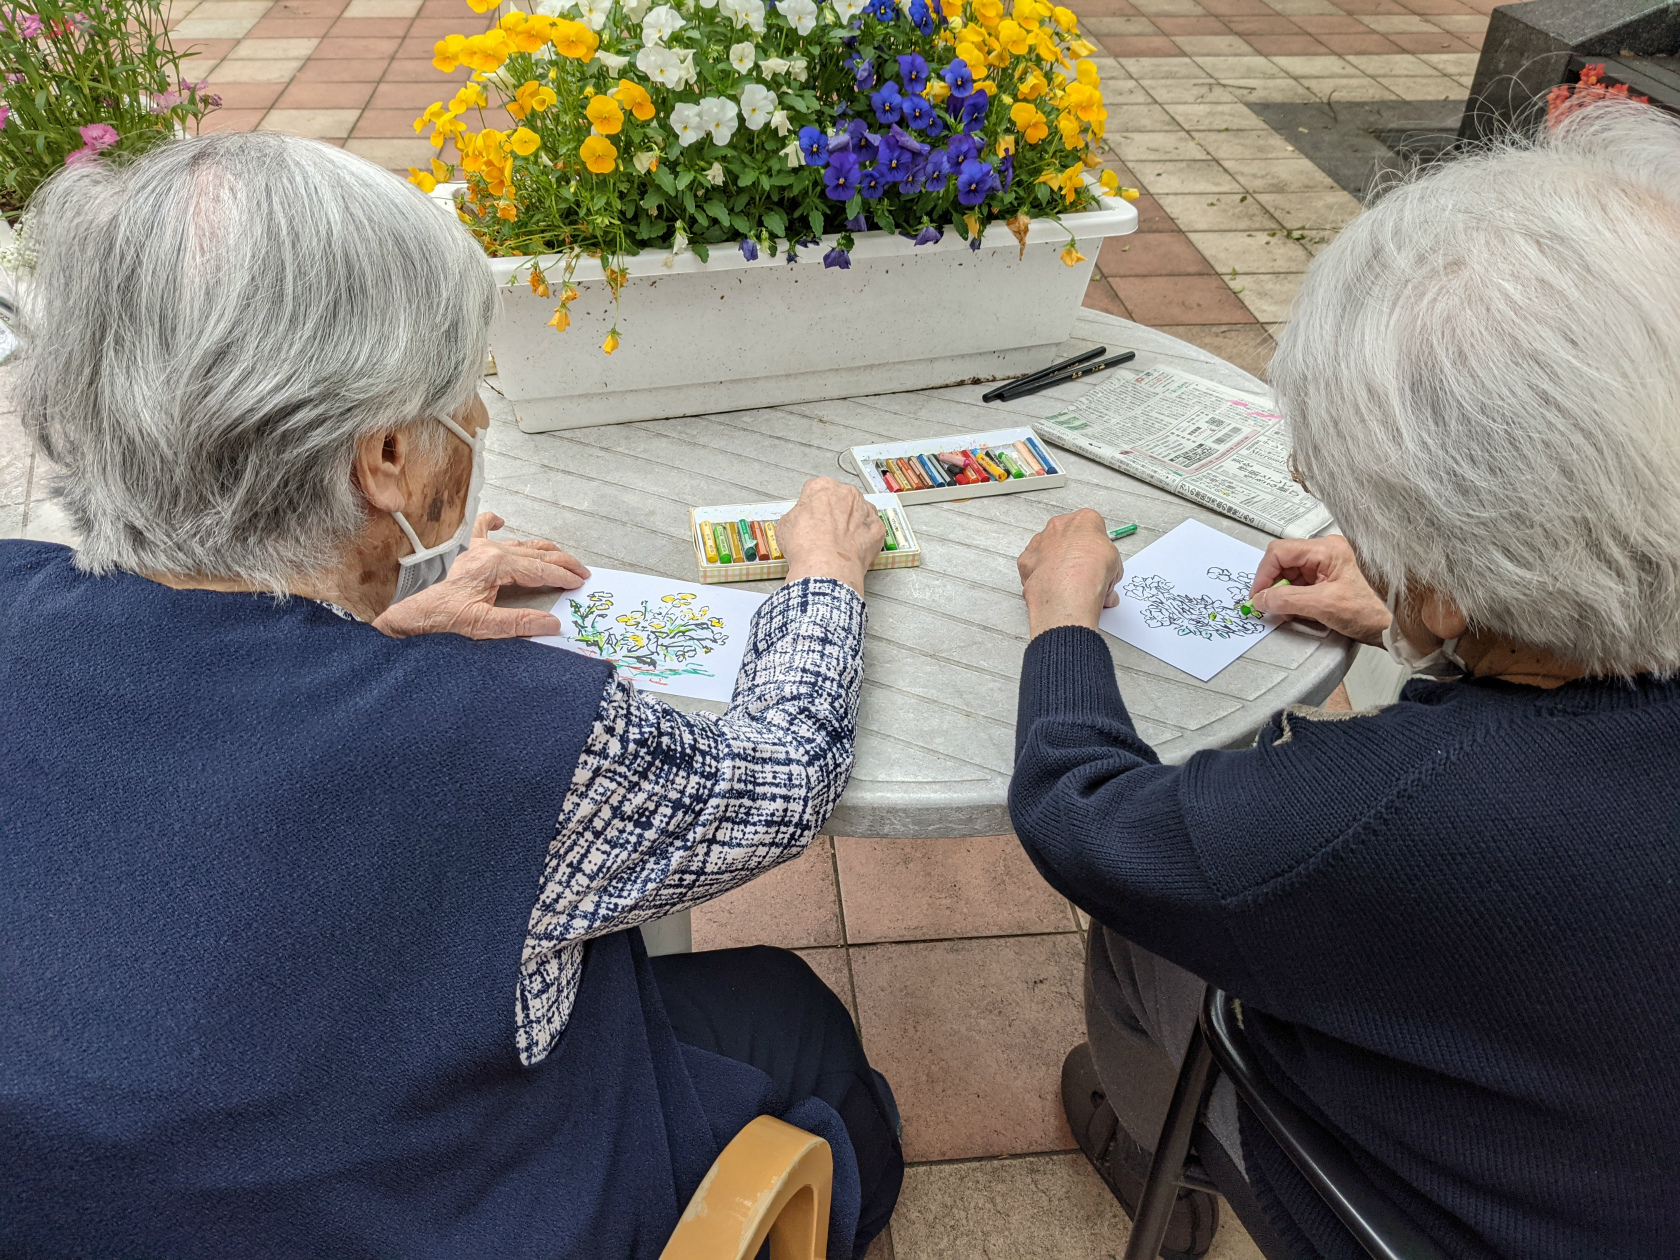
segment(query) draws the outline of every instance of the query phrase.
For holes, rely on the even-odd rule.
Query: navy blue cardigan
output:
[[[537,1260],[654,1260],[717,1152],[755,1115],[775,1112],[831,1141],[836,1173],[830,1254],[849,1255],[859,1205],[856,1166],[840,1117],[819,1100],[780,1100],[762,1071],[677,1043],[637,933],[623,931],[589,942],[573,1017],[552,1053],[535,1067],[521,1066],[515,1039],[517,970],[555,821],[607,684],[608,665],[524,641],[477,643],[448,633],[397,641],[308,601],[168,588],[134,575],[84,576],[63,546],[0,542],[0,1254],[9,1257],[490,1257]]]
[[[1038,636],[1024,656],[1011,810],[1023,844],[1047,880],[1111,929],[1239,996],[1266,1071],[1346,1142],[1364,1168],[1454,1256],[1562,1260],[1680,1254],[1680,682],[1581,680],[1551,691],[1490,681],[1410,682],[1400,701],[1373,715],[1279,714],[1251,750],[1197,753],[1182,767],[1164,766],[1134,729],[1118,690],[1108,647],[1096,632],[1068,626]],[[1364,1257],[1252,1117],[1244,1116],[1244,1158],[1275,1226],[1305,1255]]]

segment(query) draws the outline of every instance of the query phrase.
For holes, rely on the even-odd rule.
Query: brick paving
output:
[[[1078,970],[1084,920],[1041,882],[1012,838],[887,842],[821,838],[809,854],[694,914],[697,949],[763,942],[798,949],[853,1010],[869,1049],[899,1086],[911,1164],[895,1225],[871,1252],[873,1260],[965,1260],[985,1254],[1020,1260],[1102,1260],[1123,1250],[1126,1221],[1076,1153],[1055,1099],[1060,1058],[1080,1034]],[[1109,112],[1109,164],[1139,189],[1140,232],[1103,247],[1085,304],[1164,329],[1261,373],[1309,261],[1359,209],[1355,200],[1245,106],[1247,102],[1454,100],[1466,96],[1493,0],[1085,0],[1076,7],[1095,41]],[[432,150],[411,128],[415,114],[453,89],[429,62],[434,40],[483,20],[457,0],[184,0],[173,10],[179,44],[194,43],[204,59],[192,72],[209,79],[226,103],[207,125],[222,130],[269,128],[328,139],[396,170],[422,162]],[[0,533],[70,540],[6,401],[0,373]],[[1256,1260],[1259,1251],[1229,1216],[1212,1253],[1215,1260]]]

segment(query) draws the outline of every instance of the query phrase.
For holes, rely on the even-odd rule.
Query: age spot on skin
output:
[[[439,494],[434,496],[427,510],[427,519],[429,523],[435,523],[440,520],[444,509],[444,497]]]

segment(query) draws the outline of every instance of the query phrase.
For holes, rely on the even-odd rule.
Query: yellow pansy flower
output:
[[[1060,253],[1059,257],[1065,266],[1072,267],[1079,262],[1084,261],[1086,256],[1080,253],[1074,243],[1070,243]]]
[[[604,353],[610,355],[620,346],[620,337],[615,327],[607,336],[602,347]],[[663,629],[662,625],[656,623],[653,629]]]
[[[409,167],[409,182],[420,188],[423,192],[430,193],[435,189],[438,180],[429,173],[422,171],[417,168]]]
[[[435,43],[433,62],[434,66],[444,73],[452,73],[459,62],[461,53],[466,46],[466,38],[458,34],[453,34]]]
[[[1035,66],[1020,83],[1017,89],[1017,95],[1020,100],[1027,101],[1032,101],[1043,95],[1048,89],[1048,84],[1041,72]]]
[[[616,169],[618,152],[609,140],[600,135],[592,135],[583,141],[579,153],[587,168],[594,174],[607,174]]]
[[[1116,194],[1120,186],[1119,177],[1117,173],[1111,170],[1104,170],[1099,178],[1099,183],[1103,190],[1110,195]]]
[[[581,23],[565,19],[555,22],[551,39],[556,50],[565,57],[586,62],[591,60],[600,42],[595,33]]]
[[[1081,131],[1079,120],[1073,113],[1062,113],[1056,121],[1066,148],[1076,148],[1080,145]]]
[[[471,108],[485,108],[488,104],[488,98],[483,88],[476,83],[468,83],[460,88],[452,99],[448,108],[451,114],[459,115]]]
[[[1012,20],[1005,20],[999,24],[997,36],[1002,46],[1012,54],[1018,56],[1025,55],[1032,45],[1028,33],[1020,24]]]
[[[623,114],[617,103],[607,95],[597,95],[590,100],[585,112],[589,121],[598,133],[611,136],[618,133],[623,127]]]
[[[974,0],[972,9],[975,20],[989,28],[997,26],[1003,17],[1004,9],[1002,0]]]
[[[626,79],[620,79],[618,86],[611,95],[624,108],[640,121],[647,121],[653,118],[656,112],[649,93],[639,85]]]
[[[941,0],[941,9],[944,16],[948,19],[961,18],[964,0]]]
[[[541,139],[538,134],[526,128],[521,125],[508,139],[508,147],[521,156],[528,156],[534,153],[541,145]]]
[[[1021,131],[1023,139],[1029,144],[1037,144],[1046,138],[1049,133],[1048,119],[1036,106],[1024,101],[1019,101],[1011,108],[1010,119]]]
[[[1075,66],[1077,82],[1091,88],[1096,89],[1100,84],[1100,78],[1098,70],[1094,62],[1088,59],[1080,59]]]
[[[1078,27],[1078,19],[1073,11],[1063,6],[1057,5],[1052,10],[1052,16],[1058,25],[1070,33],[1077,33]]]
[[[517,220],[518,212],[517,207],[510,201],[502,200],[497,202],[497,217],[510,222]]]
[[[543,274],[537,267],[533,266],[529,274],[528,279],[531,289],[536,296],[545,298],[550,296],[550,289]]]
[[[951,87],[941,79],[936,79],[929,82],[924,92],[924,96],[931,103],[938,105],[951,95]]]

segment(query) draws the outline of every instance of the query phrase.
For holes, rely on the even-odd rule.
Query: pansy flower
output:
[[[942,77],[954,95],[966,96],[973,91],[973,77],[967,63],[958,57],[942,73]]]
[[[932,36],[937,28],[937,22],[926,0],[912,0],[906,12],[909,20],[923,36]]]
[[[897,83],[889,81],[878,91],[871,95],[870,99],[877,121],[884,125],[898,122],[902,115],[902,97]]]
[[[829,142],[820,129],[814,126],[807,126],[800,129],[798,136],[798,143],[805,165],[819,168],[827,165],[829,160]]]
[[[947,108],[955,115],[957,124],[963,131],[972,133],[979,130],[984,124],[984,120],[990,104],[990,95],[984,91],[976,91],[960,98],[953,96]]]
[[[904,122],[909,126],[918,130],[927,130],[936,117],[932,107],[924,98],[918,95],[910,95],[902,98],[901,113]]]
[[[859,172],[857,191],[867,200],[879,199],[887,191],[887,178],[879,165],[873,165]]]
[[[890,182],[900,182],[911,176],[917,155],[912,151],[899,148],[890,136],[883,140],[879,147],[876,167],[871,169],[879,172],[883,180]]]
[[[924,58],[917,53],[898,55],[897,62],[905,93],[920,94],[928,82],[929,68]]]
[[[824,254],[823,262],[824,268],[850,269],[849,255],[847,251],[836,246]]]
[[[831,199],[846,202],[858,191],[859,175],[859,164],[855,156],[846,152],[832,153],[824,173],[825,193]]]
[[[922,176],[924,186],[928,192],[936,193],[943,191],[950,177],[951,164],[945,150],[935,150],[927,157]]]
[[[994,189],[996,174],[990,165],[974,159],[970,159],[963,162],[957,173],[958,201],[965,206],[975,206],[981,204]]]
[[[919,156],[925,156],[929,151],[931,146],[914,138],[896,124],[890,128],[889,137],[895,147]]]
[[[912,242],[913,245],[919,246],[939,242],[942,238],[942,230],[930,224],[925,226],[917,233]]]
[[[980,151],[979,146],[972,136],[964,132],[953,135],[947,146],[948,155],[954,169],[963,162],[977,157]]]

